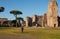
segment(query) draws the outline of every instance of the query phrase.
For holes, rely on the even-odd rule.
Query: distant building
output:
[[[47,26],[52,27],[58,27],[58,5],[56,1],[57,0],[51,0],[48,5],[48,9],[47,18]]]
[[[5,26],[3,25],[8,25],[5,23],[8,23],[8,19],[6,18],[0,18],[0,27]]]
[[[37,21],[37,26],[38,26],[42,27],[43,25],[43,16],[37,16],[38,20]]]
[[[37,26],[44,27],[58,27],[60,23],[60,17],[58,17],[58,5],[56,1],[57,0],[51,0],[48,4],[48,12],[43,15],[44,16],[33,15],[32,20],[32,26],[36,26],[37,23]],[[28,25],[30,21],[31,24],[31,19],[28,19],[28,21],[26,21],[26,27],[27,25],[30,26]],[[26,20],[27,20],[27,19],[26,18]],[[27,22],[28,22],[28,23],[27,24]]]
[[[0,18],[0,27],[15,27],[16,25],[16,20],[9,20],[6,18]]]
[[[33,15],[32,18],[32,26],[36,26],[38,18],[37,19],[37,15]]]
[[[6,18],[0,18],[0,22],[8,21],[8,19]]]
[[[34,15],[31,17],[28,16],[26,17],[26,21],[22,22],[21,25],[28,27],[36,26],[39,27],[56,27],[56,28],[60,26],[60,17],[58,15],[58,5],[56,1],[57,0],[50,0],[50,2],[48,4],[48,9],[47,13],[46,13],[43,15],[42,16]],[[16,22],[18,21],[14,20],[9,20],[6,18],[0,18],[0,27],[5,26],[6,27],[7,26],[11,27],[9,26],[16,27]]]
[[[26,27],[29,27],[27,26],[31,27],[32,25],[32,18],[27,16],[26,19]]]

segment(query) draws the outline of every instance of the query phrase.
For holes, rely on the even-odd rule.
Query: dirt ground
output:
[[[29,36],[17,35],[0,35],[0,39],[37,39],[37,38],[33,36]]]

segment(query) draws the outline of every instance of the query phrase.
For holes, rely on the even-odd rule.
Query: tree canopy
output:
[[[0,12],[3,12],[5,8],[4,7],[0,7]]]
[[[17,10],[13,10],[11,11],[10,12],[10,13],[15,15],[22,14],[22,12]]]
[[[17,17],[17,15],[19,15],[22,14],[22,12],[18,10],[12,10],[12,11],[10,11],[10,14],[14,14],[15,17],[16,17],[16,20],[17,22],[16,22],[16,28],[18,24],[19,24],[20,27],[20,19],[23,19],[21,17]],[[17,20],[19,20],[19,23],[18,22]],[[17,23],[18,23],[18,24]]]

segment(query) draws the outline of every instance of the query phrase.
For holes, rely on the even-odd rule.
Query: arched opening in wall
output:
[[[56,24],[54,24],[54,29],[56,26]]]

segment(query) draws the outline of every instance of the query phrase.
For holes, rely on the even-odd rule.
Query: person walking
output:
[[[21,28],[21,32],[25,31],[24,30],[24,26],[22,24]]]

